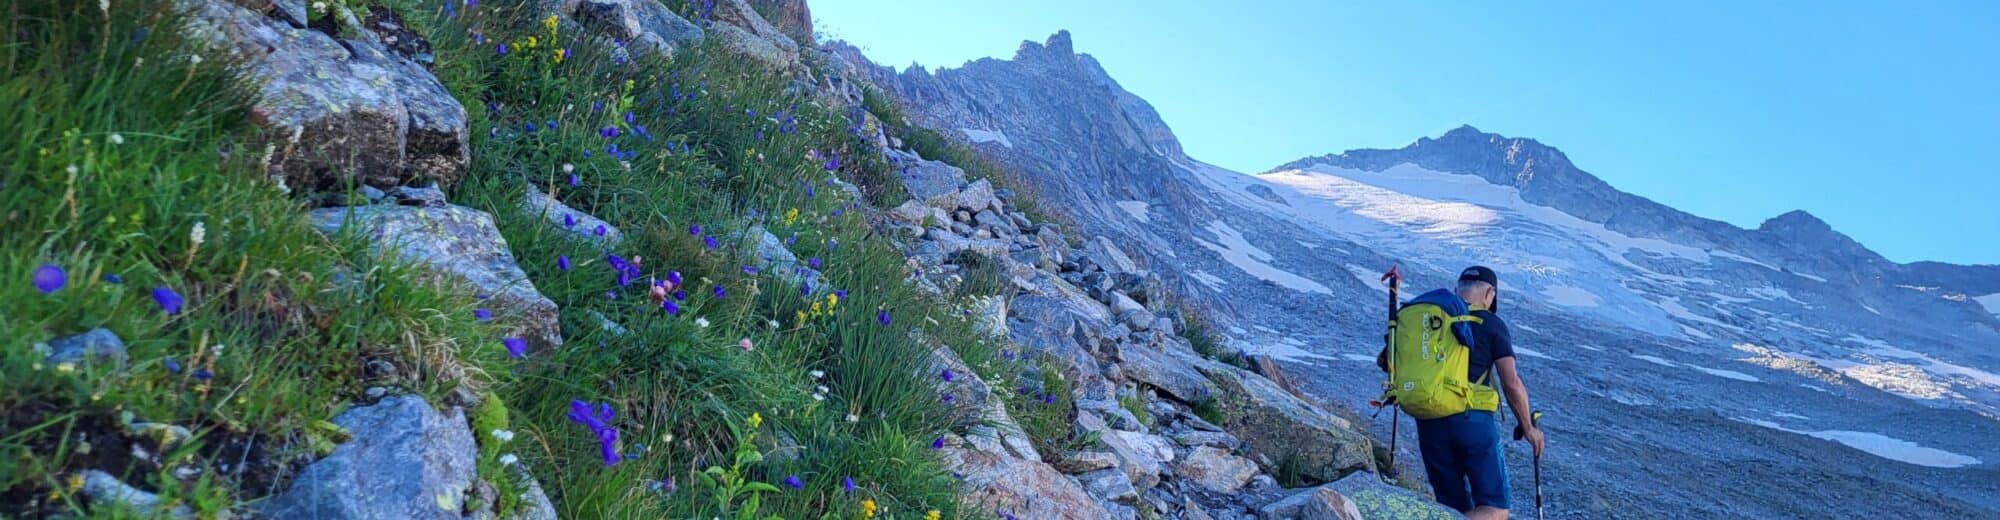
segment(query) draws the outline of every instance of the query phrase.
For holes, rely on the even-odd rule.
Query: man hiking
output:
[[[1405,303],[1391,323],[1389,344],[1378,357],[1378,365],[1391,376],[1386,400],[1417,418],[1420,451],[1436,501],[1476,520],[1508,518],[1510,491],[1501,446],[1502,438],[1496,418],[1499,393],[1504,395],[1520,427],[1519,435],[1530,443],[1538,460],[1543,450],[1543,435],[1532,419],[1527,390],[1518,375],[1508,326],[1497,316],[1497,275],[1489,268],[1475,265],[1462,271],[1455,291],[1436,290]],[[1491,385],[1496,378],[1501,388],[1497,393]]]

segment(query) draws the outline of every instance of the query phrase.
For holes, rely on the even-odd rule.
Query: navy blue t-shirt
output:
[[[1470,349],[1467,381],[1477,383],[1484,377],[1490,378],[1485,381],[1486,386],[1498,389],[1498,374],[1485,377],[1485,372],[1499,359],[1515,356],[1511,341],[1511,335],[1504,321],[1488,310],[1475,310],[1470,313],[1482,321],[1472,324],[1474,341]]]

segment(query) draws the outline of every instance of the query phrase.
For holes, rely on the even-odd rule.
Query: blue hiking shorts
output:
[[[1417,421],[1420,448],[1425,468],[1437,502],[1462,512],[1470,511],[1477,506],[1510,509],[1510,492],[1498,425],[1494,413],[1474,410],[1443,418]]]

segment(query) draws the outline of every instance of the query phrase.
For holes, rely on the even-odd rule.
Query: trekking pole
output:
[[[1395,323],[1399,303],[1398,294],[1401,278],[1397,265],[1392,265],[1391,269],[1381,277],[1381,281],[1388,285],[1388,319],[1392,332]],[[1392,410],[1391,448],[1389,453],[1388,462],[1389,467],[1384,470],[1387,474],[1394,476],[1396,472],[1394,464],[1397,448],[1400,408]],[[1384,356],[1388,356],[1393,347],[1393,332],[1385,334]],[[1393,398],[1380,406],[1394,406]],[[1393,364],[1390,371],[1392,381],[1393,379]]]
[[[1538,452],[1533,458],[1533,465],[1535,500],[1538,520],[1543,519],[1543,496],[1541,487],[1540,468],[1540,456]],[[1517,424],[1514,434],[1514,440],[1522,440],[1525,435],[1525,428]],[[1538,411],[1532,411],[1531,416],[1531,423],[1537,426],[1544,413]]]

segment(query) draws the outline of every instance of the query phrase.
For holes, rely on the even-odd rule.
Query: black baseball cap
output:
[[[1495,292],[1495,296],[1493,304],[1489,311],[1497,313],[1498,303],[1498,286],[1497,275],[1492,269],[1482,266],[1475,265],[1467,268],[1460,273],[1459,282],[1474,281],[1484,282],[1494,287]]]

